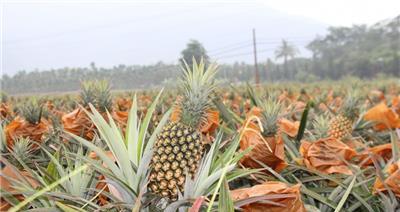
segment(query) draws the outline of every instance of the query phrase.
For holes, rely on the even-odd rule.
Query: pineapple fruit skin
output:
[[[154,149],[153,157],[150,165],[152,170],[149,179],[149,187],[152,192],[166,198],[173,200],[177,200],[178,190],[182,193],[187,174],[192,177],[193,177],[200,163],[204,147],[201,141],[201,133],[190,127],[178,122],[171,122],[166,125],[158,136],[153,151]]]
[[[351,136],[352,130],[352,121],[348,118],[342,115],[337,115],[330,123],[329,132],[328,132],[330,137],[340,140],[341,140],[347,137]]]

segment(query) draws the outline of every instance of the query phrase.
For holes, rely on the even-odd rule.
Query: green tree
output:
[[[200,61],[202,58],[205,62],[205,64],[209,64],[209,57],[207,54],[206,50],[200,42],[196,40],[190,40],[186,47],[181,53],[181,56],[180,61],[183,65],[183,59],[191,68],[192,66],[192,59],[193,57],[197,60],[195,61]]]
[[[354,75],[360,77],[372,77],[379,73],[383,73],[398,76],[400,67],[400,20],[400,16],[390,19],[379,22],[371,26],[363,25],[357,25],[350,27],[329,27],[327,36],[321,37],[317,37],[315,40],[308,44],[307,48],[312,51],[313,55],[312,59],[313,63],[312,67],[313,73],[323,78],[339,79],[343,76],[350,75]]]
[[[393,75],[398,76],[400,76],[400,15],[392,20],[388,25],[389,30],[388,35],[390,39],[391,47],[393,58],[393,66],[392,71]]]
[[[288,68],[288,63],[287,63],[289,58],[293,58],[298,52],[297,48],[294,46],[290,44],[285,40],[283,38],[281,46],[280,45],[276,51],[275,50],[275,55],[276,59],[280,59],[283,58],[284,72],[284,73],[286,80],[289,76]]]

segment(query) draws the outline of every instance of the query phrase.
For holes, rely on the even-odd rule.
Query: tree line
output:
[[[289,80],[308,81],[314,81],[324,79],[330,79],[337,80],[345,76],[356,76],[362,78],[371,78],[381,75],[400,77],[400,72],[400,15],[392,19],[382,21],[371,26],[357,25],[350,27],[330,27],[326,36],[318,36],[305,47],[312,52],[312,58],[299,57],[297,48],[284,39],[275,52],[275,58],[269,58],[258,64],[262,81],[285,81]],[[207,61],[211,60],[205,49],[200,42],[194,40],[189,42],[186,48],[181,52],[182,56],[179,64],[166,64],[162,62],[151,65],[120,65],[109,68],[98,67],[92,62],[89,67],[79,68],[72,68],[68,67],[42,71],[20,71],[12,76],[2,75],[1,82],[2,91],[12,94],[27,93],[60,92],[74,91],[79,89],[81,81],[91,79],[106,79],[110,81],[114,89],[146,89],[155,87],[173,86],[180,71],[180,67],[184,58],[190,65],[192,56],[197,59],[203,58]],[[236,62],[232,64],[221,64],[217,78],[224,82],[245,82],[254,80],[254,64],[249,64],[242,62]]]

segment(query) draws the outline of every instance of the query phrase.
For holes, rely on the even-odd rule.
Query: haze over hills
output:
[[[298,16],[293,16],[272,9],[262,4],[236,4],[228,5],[216,4],[210,5],[198,4],[175,6],[162,5],[116,4],[76,4],[72,5],[44,4],[7,4],[4,8],[3,45],[3,74],[13,75],[20,70],[31,71],[35,69],[42,70],[65,67],[87,67],[93,61],[100,67],[109,67],[120,64],[151,64],[160,61],[168,63],[176,63],[180,53],[190,39],[198,39],[209,52],[210,56],[222,63],[230,63],[236,61],[252,62],[251,29],[256,28],[260,61],[265,61],[267,57],[273,57],[273,52],[283,38],[288,40],[299,48],[303,56],[309,55],[303,46],[320,34],[324,34],[328,25],[312,19]]]

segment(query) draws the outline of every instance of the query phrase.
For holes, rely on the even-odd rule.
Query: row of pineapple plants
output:
[[[335,86],[328,83],[320,85],[303,85],[301,91],[298,84],[256,86],[244,85],[221,88],[214,79],[218,66],[194,62],[193,67],[183,66],[180,85],[177,90],[132,94],[113,99],[109,84],[104,81],[83,83],[78,103],[70,97],[61,97],[27,103],[23,100],[2,100],[2,141],[1,210],[20,211],[230,211],[238,210],[247,211],[394,211],[399,208],[400,189],[399,185],[400,89],[398,84],[387,82],[373,84],[377,89],[371,91],[371,84],[353,80],[351,85]],[[22,106],[11,107],[22,102]]]

